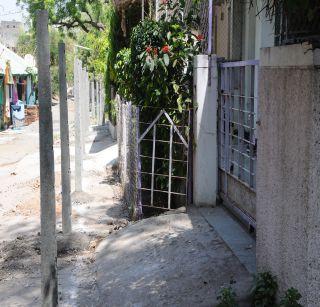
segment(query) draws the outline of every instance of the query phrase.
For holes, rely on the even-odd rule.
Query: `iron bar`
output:
[[[186,160],[182,160],[172,159],[172,162],[176,162],[187,163],[187,162]],[[165,158],[155,157],[155,160],[160,160],[169,161],[169,159]],[[150,158],[151,160],[152,156],[140,155],[141,158]]]
[[[162,143],[170,143],[170,141],[162,140],[157,140],[157,142]],[[173,140],[173,144],[181,145],[185,145],[184,143],[180,142],[174,142]],[[153,142],[153,139],[143,139],[140,141],[148,141]]]
[[[163,174],[151,172],[152,173],[148,172],[141,171],[141,174],[148,175],[152,175],[153,177],[156,176],[169,177],[169,175],[167,174]],[[178,176],[172,175],[171,178],[173,178],[187,180],[187,177]]]
[[[170,123],[171,123],[172,127],[171,126],[170,130],[172,129],[173,126],[173,128],[178,135],[181,140],[185,146],[187,148],[188,148],[188,144],[187,143],[183,137],[180,132],[175,125],[169,115],[165,112],[164,113],[165,115]],[[171,136],[171,132],[170,131],[170,136]]]
[[[208,6],[208,55],[211,55],[212,53],[212,34],[213,16],[213,1],[211,0],[207,0],[209,1]]]
[[[157,126],[162,126],[169,127],[172,125],[168,124],[161,124],[157,123]],[[153,124],[150,122],[140,122],[140,124],[149,125]],[[183,125],[184,126],[180,125],[174,125],[179,128],[185,128],[189,126]]]
[[[142,209],[142,205],[141,186],[142,186],[141,181],[141,157],[140,153],[141,147],[140,149],[140,144],[138,141],[137,145],[137,149],[138,169],[137,180],[138,196],[137,194],[138,200],[137,198],[138,206],[138,218],[142,218],[143,213]],[[138,140],[140,135],[140,124],[139,126],[140,110],[138,106],[136,109],[136,115],[137,129],[136,134],[137,132],[136,139],[137,140]]]
[[[173,192],[171,190],[170,194],[168,193],[170,192],[166,191],[154,189],[154,192],[156,192],[174,195],[188,196],[185,194],[187,193],[183,193]],[[151,191],[151,189],[145,188],[141,188],[141,190],[146,191]],[[170,210],[172,208],[166,208]]]
[[[153,199],[154,181],[154,177],[155,159],[156,141],[156,123],[153,127],[153,143],[152,160],[152,170],[151,187],[151,205],[153,205]]]
[[[254,95],[255,87],[255,66],[252,66],[251,69],[251,80],[250,85],[251,95],[255,96]],[[250,133],[250,139],[251,143],[255,142],[254,137],[255,139],[254,133],[255,117],[252,115],[251,114],[250,120],[250,124],[251,128]],[[253,187],[254,187],[255,183],[254,182],[254,176],[252,175],[254,171],[254,166],[253,161],[254,160],[250,159],[250,186]],[[251,99],[250,103],[251,111],[252,112],[254,113],[255,109],[254,99],[253,102]],[[254,148],[252,144],[250,144],[250,156],[253,157],[254,155]]]
[[[161,111],[155,119],[146,130],[140,137],[139,140],[139,144],[143,138],[144,140],[144,138],[147,134],[160,118],[164,113],[166,111],[162,110]]]
[[[169,177],[168,192],[169,190],[168,197],[168,208],[171,209],[171,188],[172,164],[172,151],[173,133],[173,126],[171,126],[170,129],[170,141],[169,158]]]

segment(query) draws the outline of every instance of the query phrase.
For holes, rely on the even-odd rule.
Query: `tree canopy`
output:
[[[35,24],[35,19],[36,11],[40,9],[44,9],[48,10],[50,23],[59,27],[63,27],[68,30],[76,28],[80,28],[87,33],[92,29],[100,30],[104,30],[105,26],[103,22],[104,7],[109,2],[106,0],[17,0],[18,5],[19,5],[28,11],[33,22],[33,27]]]

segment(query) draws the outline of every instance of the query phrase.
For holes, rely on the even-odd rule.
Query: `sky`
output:
[[[13,20],[20,21],[26,21],[26,16],[27,16],[26,12],[23,12],[20,7],[17,6],[16,1],[17,0],[0,0],[0,21],[3,20],[9,21]]]

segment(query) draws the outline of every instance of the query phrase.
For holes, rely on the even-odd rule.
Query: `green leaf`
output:
[[[174,82],[173,86],[175,93],[178,93],[179,91],[179,85],[178,85],[175,83]]]
[[[175,59],[172,66],[173,66],[174,69],[177,63],[177,59]]]
[[[164,54],[163,59],[166,66],[169,66],[170,60],[168,54]]]
[[[182,104],[183,103],[183,99],[181,95],[180,95],[177,100],[178,105],[178,109],[180,113],[183,111]]]
[[[153,72],[155,67],[155,63],[154,60],[151,60],[150,63],[150,71]]]

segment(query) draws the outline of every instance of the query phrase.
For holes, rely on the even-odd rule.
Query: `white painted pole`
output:
[[[86,86],[87,94],[86,92],[87,102],[87,111],[86,109],[87,113],[86,115],[87,119],[87,130],[89,134],[90,124],[90,83],[89,74],[87,71],[86,78]]]
[[[59,44],[59,78],[60,108],[60,129],[61,151],[61,175],[62,197],[62,229],[65,234],[71,233],[72,228],[71,225],[71,198],[70,191],[71,193],[70,170],[70,161],[69,138],[68,113],[67,90],[66,69],[65,44],[61,41]]]
[[[82,181],[83,159],[82,136],[81,112],[80,89],[80,72],[81,62],[77,59],[75,59],[74,66],[74,84],[75,106],[75,192],[82,192]]]
[[[144,21],[145,11],[145,2],[146,1],[142,0],[141,9],[142,7],[142,13],[141,11],[142,17],[141,15],[141,20]]]
[[[96,123],[98,126],[98,82],[95,78],[95,115],[94,113]]]
[[[40,183],[41,205],[41,290],[42,306],[47,306],[49,307],[58,305],[57,259],[56,224],[55,199],[55,185],[54,162],[53,139],[53,129],[51,105],[52,105],[51,88],[50,63],[50,47],[48,27],[48,12],[44,10],[37,11],[36,22],[37,62],[38,62],[39,114],[40,153]]]
[[[208,6],[209,7],[208,10],[208,55],[211,55],[212,53],[212,39],[213,15],[213,0],[207,0],[209,1]]]
[[[80,72],[80,85],[79,83],[80,89],[79,87],[80,97],[79,101],[80,105],[80,115],[81,119],[82,139],[81,137],[82,147],[81,145],[83,156],[85,155],[85,146],[86,132],[85,125],[86,127],[85,120],[85,91],[84,72],[82,64],[82,62],[79,68]]]
[[[159,0],[155,0],[155,18],[157,22],[159,19]]]
[[[95,104],[95,96],[94,81],[91,81],[91,112],[92,124],[95,124],[95,109],[96,111]]]
[[[105,107],[104,109],[105,104],[105,102],[104,104],[105,99],[104,84],[102,80],[100,82],[100,96],[101,112],[100,110],[101,114],[101,125],[104,125],[104,115]]]
[[[97,80],[97,124],[100,125],[101,119],[100,120],[101,109],[100,98],[101,100],[100,91],[100,82],[101,81]]]

